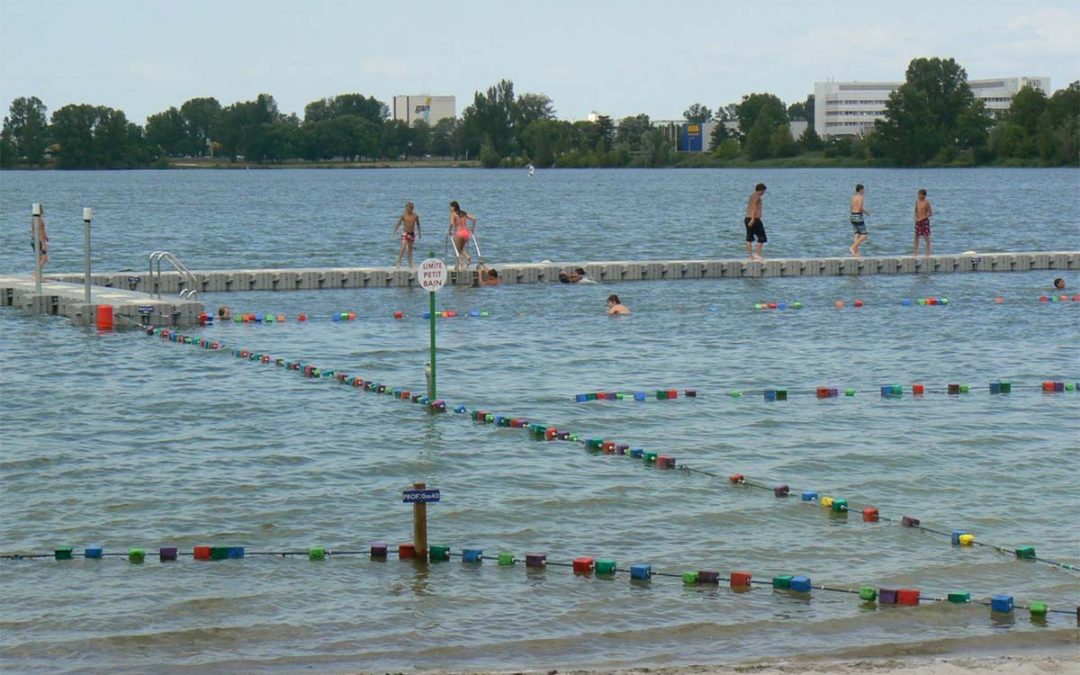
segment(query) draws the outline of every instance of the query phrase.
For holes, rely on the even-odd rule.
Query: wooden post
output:
[[[417,559],[428,560],[427,532],[427,526],[426,503],[421,501],[413,503],[414,515],[414,546]],[[426,483],[413,483],[413,489],[422,490],[426,488]]]

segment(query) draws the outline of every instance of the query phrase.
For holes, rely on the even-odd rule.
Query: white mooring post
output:
[[[92,209],[86,206],[83,210],[84,234],[84,297],[88,313],[91,302],[91,241],[90,232],[92,217]]]

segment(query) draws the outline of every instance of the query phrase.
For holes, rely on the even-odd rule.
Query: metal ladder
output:
[[[178,292],[181,298],[193,298],[198,292],[198,280],[190,270],[171,252],[159,250],[150,254],[148,275],[151,296],[156,294],[159,299],[161,298],[160,288],[161,284],[161,264],[163,260],[169,263],[180,275],[184,287]]]

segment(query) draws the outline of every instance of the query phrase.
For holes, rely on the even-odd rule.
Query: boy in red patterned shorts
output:
[[[931,237],[930,218],[933,214],[932,206],[927,199],[927,191],[924,189],[919,189],[915,209],[915,214],[914,251],[913,256],[918,256],[919,250],[919,242],[920,238],[925,239],[925,256],[931,255]]]

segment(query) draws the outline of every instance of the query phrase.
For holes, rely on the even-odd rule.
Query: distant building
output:
[[[393,97],[393,119],[403,121],[411,127],[416,120],[423,120],[430,125],[435,125],[439,120],[456,117],[456,96],[401,95]]]
[[[834,136],[863,135],[879,120],[885,120],[885,105],[890,94],[901,86],[904,82],[815,82],[814,89],[814,130],[823,138]],[[1026,86],[1031,86],[1046,93],[1050,93],[1050,77],[1017,77],[967,81],[976,99],[983,101],[986,108],[993,116],[1010,107],[1012,97]]]

